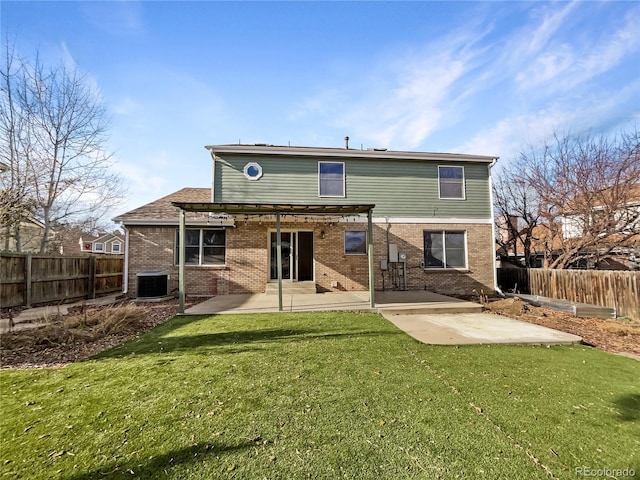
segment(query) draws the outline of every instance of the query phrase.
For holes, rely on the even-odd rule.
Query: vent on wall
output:
[[[168,278],[169,276],[167,272],[159,271],[149,271],[145,272],[141,272],[137,274],[137,298],[154,298],[167,296],[168,292]]]

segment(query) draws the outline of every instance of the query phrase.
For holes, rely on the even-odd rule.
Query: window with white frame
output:
[[[458,166],[438,166],[439,190],[439,199],[465,199],[464,176],[464,167]]]
[[[347,255],[367,255],[367,238],[366,231],[345,231],[344,239],[345,253]]]
[[[466,240],[464,231],[437,231],[423,230],[424,242],[424,268],[433,269],[444,268],[457,269],[462,269],[466,268]]]
[[[223,229],[185,229],[185,265],[225,265],[226,241],[226,231]],[[179,265],[179,253],[180,249],[179,238],[179,231],[176,231],[175,263]]]
[[[120,243],[113,243],[112,246],[112,252],[117,253],[115,252],[119,253],[121,251],[121,247]]]
[[[103,252],[104,250],[104,243],[95,243],[94,246],[94,250],[97,252]]]
[[[345,197],[345,164],[342,162],[318,162],[318,195],[321,197]]]

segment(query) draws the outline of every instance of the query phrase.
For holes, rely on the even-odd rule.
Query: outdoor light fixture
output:
[[[320,237],[321,239],[325,239],[325,232],[323,229],[320,233]]]

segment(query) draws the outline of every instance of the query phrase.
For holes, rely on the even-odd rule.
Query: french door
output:
[[[313,281],[313,232],[301,231],[281,231],[282,269],[282,279],[290,281]],[[277,280],[277,232],[273,231],[270,234],[270,280]]]

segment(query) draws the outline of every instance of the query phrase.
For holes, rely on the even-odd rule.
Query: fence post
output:
[[[24,274],[25,282],[25,304],[27,308],[31,308],[32,292],[32,254],[30,253],[25,256],[25,270]]]
[[[95,299],[96,287],[96,257],[92,255],[89,258],[89,273],[88,286],[87,293],[88,299]]]

